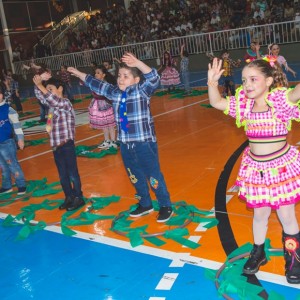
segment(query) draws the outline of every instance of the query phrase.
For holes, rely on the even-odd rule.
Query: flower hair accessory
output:
[[[275,56],[269,55],[267,55],[263,57],[263,60],[267,61],[271,66],[272,67],[276,66],[275,65],[276,60],[277,62],[277,57]]]

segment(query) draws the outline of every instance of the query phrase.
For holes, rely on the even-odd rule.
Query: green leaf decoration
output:
[[[43,144],[48,143],[48,140],[50,139],[46,138],[41,138],[43,139],[31,140],[26,140],[25,142],[25,146],[34,146]]]
[[[245,253],[251,252],[251,251],[253,247],[254,246],[250,243],[249,243],[242,245],[242,246],[235,250],[231,253],[228,255],[227,260],[227,261],[233,258],[234,257],[241,255]]]
[[[23,124],[23,128],[27,128],[25,129],[41,125],[45,125],[47,123],[45,122],[41,122],[37,120],[33,120],[31,121],[27,121]]]
[[[284,300],[286,299],[285,296],[281,295],[278,293],[274,291],[271,291],[269,294],[268,300]],[[300,295],[296,298],[299,299],[300,299]]]
[[[101,158],[107,155],[116,154],[117,154],[118,150],[113,147],[111,147],[108,149],[98,151],[97,146],[89,146],[79,145],[81,146],[76,146],[76,155],[80,157],[97,158]],[[97,150],[96,152],[93,150]]]
[[[200,104],[200,106],[208,108],[212,108],[214,107],[209,104]]]
[[[159,247],[165,244],[166,244],[166,242],[156,237],[145,237],[144,239],[148,241],[150,243],[154,245]]]
[[[89,199],[92,204],[90,208],[91,209],[98,210],[103,208],[106,207],[112,203],[115,203],[119,201],[121,197],[113,195],[109,197],[92,197]]]

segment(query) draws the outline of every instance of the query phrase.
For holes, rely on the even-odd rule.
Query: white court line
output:
[[[172,287],[175,281],[179,274],[180,273],[164,273],[163,277],[161,279],[155,289],[158,290],[170,290]]]
[[[129,242],[107,237],[89,233],[82,232],[74,230],[77,234],[72,237],[86,240],[119,248],[143,254],[145,254],[174,261],[178,261],[198,267],[206,268],[214,270],[218,270],[223,264],[223,263],[201,258],[197,257],[191,256],[187,253],[180,253],[169,251],[170,250],[159,249],[147,246],[141,245],[137,247],[133,248]],[[260,271],[255,275],[261,280],[262,280],[284,286],[295,288],[300,290],[300,285],[294,285],[287,283],[285,276],[283,276],[267,272]],[[43,229],[52,232],[62,234],[60,226],[47,226]],[[6,218],[7,214],[1,213],[0,211],[0,218],[2,219]]]
[[[208,100],[208,98],[206,98],[206,99],[189,104],[176,109],[171,110],[154,116],[152,117],[155,118],[171,113],[200,103],[204,102]],[[54,152],[51,149],[28,157],[19,160],[19,162],[21,162],[26,161],[43,155]],[[94,135],[74,142],[76,143],[74,144],[78,144],[86,141],[103,135],[103,133],[99,133],[101,134]],[[84,126],[87,124],[83,124],[76,127]],[[216,125],[215,123],[214,126]]]

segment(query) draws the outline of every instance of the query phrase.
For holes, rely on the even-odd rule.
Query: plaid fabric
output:
[[[287,144],[279,151],[263,156],[256,157],[251,151],[249,146],[244,152],[236,183],[240,187],[239,194],[240,198],[246,200],[248,207],[259,207],[268,206],[277,209],[282,205],[293,204],[300,200],[300,156],[298,150],[294,147]],[[272,90],[267,97],[267,101],[269,108],[267,112],[254,113],[251,111],[255,100],[246,98],[242,88],[238,88],[236,99],[234,96],[228,97],[228,106],[225,113],[235,118],[238,126],[244,126],[247,136],[257,142],[265,143],[273,139],[283,139],[291,128],[291,120],[300,120],[300,112],[298,106],[292,104],[287,101],[287,94],[292,89],[280,88]]]
[[[269,108],[267,112],[253,113],[251,111],[254,104],[254,99],[247,99],[244,92],[241,87],[237,91],[238,97],[232,96],[228,97],[228,106],[224,113],[227,114],[236,119],[236,123],[238,127],[243,126],[245,127],[246,135],[250,137],[269,137],[282,135],[286,135],[291,128],[291,121],[294,120],[300,121],[300,111],[297,105],[293,105],[287,101],[287,94],[292,89],[280,88],[272,90],[267,97],[267,101]]]
[[[150,109],[150,103],[151,97],[159,85],[159,76],[156,69],[153,69],[149,74],[143,74],[143,79],[137,84],[132,85],[126,88],[127,97],[126,99],[127,115],[129,127],[128,133],[121,130],[121,122],[119,116],[120,103],[122,98],[122,92],[118,87],[101,80],[96,79],[90,75],[87,75],[85,79],[85,85],[89,87],[94,92],[99,95],[102,95],[112,101],[118,132],[118,140],[124,143],[135,142],[142,142],[149,141],[156,142],[156,137],[153,118]]]
[[[300,158],[299,151],[293,146],[286,145],[282,150],[281,148],[282,155],[280,155],[280,151],[276,152],[277,158],[267,161],[258,161],[254,159],[249,147],[244,151],[240,168],[237,177],[236,184],[239,188],[239,197],[247,202],[247,207],[259,207],[268,206],[274,209],[278,209],[281,205],[294,204],[300,200]]]
[[[50,136],[50,145],[53,147],[57,147],[62,143],[68,140],[74,140],[75,132],[75,116],[73,108],[71,102],[66,98],[60,98],[53,94],[49,92],[47,94],[43,94],[35,85],[34,91],[36,96],[41,103],[46,105],[53,110],[52,129],[49,134]]]
[[[59,73],[61,81],[63,81],[65,83],[70,84],[71,82],[71,77],[69,72],[65,71],[60,71]]]

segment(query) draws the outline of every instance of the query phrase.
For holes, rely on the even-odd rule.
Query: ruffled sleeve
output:
[[[289,88],[290,89],[282,88],[277,88],[273,90],[272,90],[270,94],[268,96],[268,101],[267,99],[268,104],[272,109],[274,117],[279,121],[286,123],[287,130],[291,130],[291,121],[294,120],[299,122],[300,120],[300,113],[299,104],[295,103],[295,104],[288,101],[288,93],[293,89]]]
[[[228,101],[227,107],[225,111],[224,110],[224,114],[228,115],[236,119],[236,123],[237,127],[245,126],[245,122],[244,117],[248,106],[246,97],[244,92],[242,86],[236,90],[236,92],[235,96],[231,96],[226,98]]]

